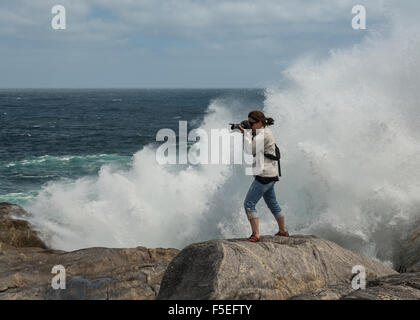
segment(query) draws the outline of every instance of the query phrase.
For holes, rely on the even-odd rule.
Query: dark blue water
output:
[[[222,99],[227,103],[242,105],[246,111],[263,107],[264,91],[260,89],[138,89],[64,90],[26,90],[16,89],[14,90],[0,90],[0,201],[9,201],[21,204],[36,195],[41,185],[49,181],[64,178],[76,178],[88,175],[95,175],[103,164],[114,162],[123,167],[129,167],[132,155],[148,143],[155,143],[156,132],[163,128],[170,128],[178,132],[179,120],[188,120],[188,130],[198,127],[210,103],[215,99]],[[232,119],[226,119],[227,124]]]

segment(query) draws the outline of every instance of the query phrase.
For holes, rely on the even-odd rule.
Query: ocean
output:
[[[101,166],[113,164],[124,169],[129,169],[133,155],[147,145],[156,143],[156,133],[163,128],[169,128],[178,133],[178,121],[188,121],[188,131],[197,128],[205,116],[208,106],[215,100],[224,100],[226,104],[231,100],[236,109],[249,107],[262,108],[265,90],[259,89],[100,89],[95,90],[89,89],[49,89],[18,89],[8,90],[2,89],[0,93],[0,201],[7,201],[23,205],[36,198],[42,186],[49,182],[97,175]],[[226,119],[224,125],[228,128],[228,121],[248,118],[246,114],[238,114],[237,119]]]
[[[243,207],[243,201],[253,177],[245,175],[243,166],[234,164],[182,165],[158,164],[156,156],[156,132],[165,127],[178,132],[179,121],[188,121],[188,130],[199,128],[208,132],[213,129],[229,128],[228,123],[246,119],[249,111],[258,109],[276,121],[271,129],[282,154],[282,177],[275,187],[277,198],[285,216],[287,229],[292,234],[313,234],[333,241],[344,247],[391,265],[398,251],[399,242],[407,236],[413,223],[420,218],[420,89],[420,47],[416,28],[395,28],[386,33],[371,35],[354,47],[333,51],[322,61],[315,57],[307,56],[297,59],[279,76],[279,85],[260,89],[224,89],[38,90],[0,89],[0,200],[19,204],[33,214],[29,219],[49,246],[66,251],[95,246],[118,247],[173,247],[181,249],[191,243],[213,239],[249,237],[250,229]],[[259,213],[261,235],[274,234],[277,230],[275,219],[261,200],[257,207]]]

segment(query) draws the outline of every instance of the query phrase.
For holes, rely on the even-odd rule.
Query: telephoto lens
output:
[[[249,121],[247,120],[242,121],[240,124],[238,124],[229,123],[231,126],[231,130],[233,130],[238,129],[239,131],[239,125],[240,125],[245,129],[251,129],[252,127]]]

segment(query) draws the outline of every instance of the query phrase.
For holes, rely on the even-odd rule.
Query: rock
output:
[[[386,276],[368,281],[366,285],[366,289],[354,291],[341,297],[342,300],[420,300],[420,271],[415,273],[405,273]]]
[[[38,248],[16,248],[2,243],[0,254],[0,299],[155,299],[160,287],[160,283],[167,265],[178,253],[178,249],[149,249],[142,247],[124,249],[95,247],[68,252]],[[54,276],[51,272],[55,265],[61,265],[65,268],[66,278],[66,289],[53,289],[51,284]]]
[[[0,216],[3,215],[9,215],[11,216],[25,218],[30,216],[30,214],[25,210],[21,207],[15,204],[10,203],[6,202],[0,202]]]
[[[314,290],[309,292],[294,296],[288,298],[288,300],[337,300],[350,293],[354,291],[350,283],[346,283],[344,284],[332,285]]]
[[[345,300],[415,300],[420,299],[420,272],[415,273],[406,273],[389,275],[371,280],[366,283],[366,288],[362,289],[354,290],[350,284],[336,285],[319,289],[289,298],[289,300],[336,300],[340,299]]]
[[[262,243],[250,243],[247,239],[215,240],[193,244],[183,249],[173,260],[169,265],[164,275],[157,299],[284,299],[331,285],[343,285],[351,283],[353,265],[361,265],[365,267],[368,280],[397,272],[363,255],[352,252],[343,248],[332,242],[313,236],[303,236],[299,235],[287,238],[274,236],[262,236]]]
[[[46,248],[46,246],[42,240],[39,237],[36,231],[32,230],[29,223],[27,221],[18,219],[14,219],[9,216],[10,215],[23,217],[29,215],[26,211],[19,206],[4,202],[0,203],[0,243],[4,243],[16,247],[35,247]]]
[[[48,249],[39,238],[26,221],[13,219],[9,217],[8,207],[14,211],[23,214],[20,207],[14,205],[10,206],[0,203],[0,214],[0,299],[155,299],[159,291],[162,277],[170,261],[178,254],[179,250],[175,249],[150,249],[142,247],[124,249],[120,248],[103,248],[99,247],[83,249],[70,252]],[[51,273],[55,265],[61,265],[65,268],[66,278],[66,289],[52,289],[52,280],[56,274]]]
[[[149,249],[144,247],[130,248],[88,248],[69,252],[47,248],[28,222],[20,219],[30,215],[20,207],[9,203],[0,203],[0,299],[157,299],[243,299],[420,299],[420,272],[399,274],[378,262],[345,249],[332,242],[313,236],[293,236],[289,238],[270,236],[264,236],[261,243],[251,243],[244,239],[214,240],[190,245],[180,252],[176,249]],[[368,281],[366,289],[356,291],[351,288],[352,268],[355,264],[365,266]],[[409,270],[416,267],[418,253],[410,245],[417,244],[417,236],[414,232],[407,244],[406,264]],[[66,289],[52,289],[52,280],[56,275],[52,273],[53,266],[62,265],[66,273]]]
[[[401,247],[399,251],[398,260],[397,264],[399,265],[398,270],[401,272],[415,272],[420,271],[420,220],[413,224],[413,228],[408,237],[402,242]]]

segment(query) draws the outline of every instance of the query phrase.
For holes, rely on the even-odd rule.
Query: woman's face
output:
[[[261,129],[263,126],[262,127],[262,122],[260,121],[256,122],[256,120],[252,118],[251,119],[249,116],[248,121],[255,124],[252,125],[252,131],[255,133],[257,129]]]

